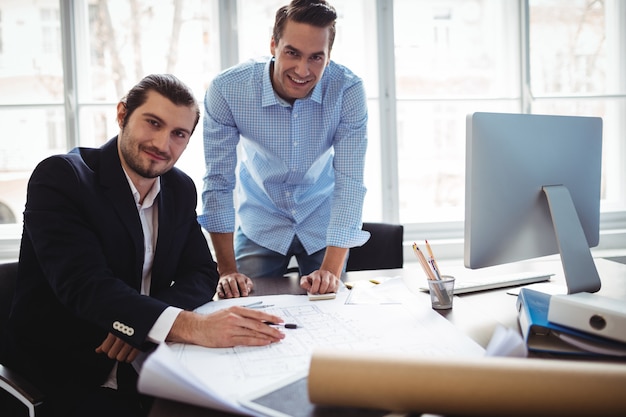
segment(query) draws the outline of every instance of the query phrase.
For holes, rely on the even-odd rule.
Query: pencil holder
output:
[[[440,280],[428,280],[429,290],[431,300],[432,308],[440,310],[447,309],[451,309],[453,306],[453,300],[455,279],[453,276],[443,275]]]

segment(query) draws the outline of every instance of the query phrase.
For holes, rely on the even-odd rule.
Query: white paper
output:
[[[515,357],[526,357],[528,353],[526,344],[522,337],[515,331],[507,327],[500,325],[495,329],[485,352],[486,356]]]
[[[290,376],[308,371],[313,349],[322,347],[352,351],[407,353],[418,356],[468,357],[484,355],[484,349],[457,329],[447,320],[431,309],[429,294],[412,294],[402,283],[401,279],[379,288],[385,292],[395,287],[395,299],[404,302],[389,304],[346,304],[350,290],[341,290],[333,300],[310,301],[307,296],[279,295],[223,300],[208,303],[196,311],[206,314],[234,305],[245,305],[260,301],[265,311],[280,316],[287,322],[296,323],[299,328],[282,330],[287,335],[281,342],[262,347],[206,348],[192,345],[172,344],[167,354],[161,348],[145,362],[139,387],[140,391],[152,395],[235,412],[245,412],[236,400]]]

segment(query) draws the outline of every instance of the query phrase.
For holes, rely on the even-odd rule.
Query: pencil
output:
[[[434,273],[432,267],[431,269],[429,265],[424,256],[422,252],[419,248],[416,243],[413,243],[413,249],[429,280],[440,281]],[[444,289],[439,287],[439,283],[436,286],[432,287],[434,290],[438,299],[445,303],[449,302],[448,296]]]
[[[425,257],[419,248],[416,243],[413,243],[413,249],[416,256],[424,271],[427,276],[427,278],[431,280],[435,280],[437,279],[432,270],[429,266],[427,261],[426,261]]]
[[[439,279],[441,278],[441,275],[440,270],[437,263],[430,245],[427,240],[425,240],[425,244],[429,253],[430,259],[431,257],[433,267]]]

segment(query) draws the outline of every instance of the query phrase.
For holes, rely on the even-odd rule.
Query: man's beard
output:
[[[162,162],[167,162],[170,160],[169,156],[152,147],[139,147],[136,152],[133,150],[132,145],[133,141],[126,137],[126,140],[122,142],[120,149],[123,157],[129,167],[139,175],[145,178],[155,178],[167,172],[171,168],[167,167],[159,170],[153,168],[153,163],[149,162],[147,167],[142,166],[142,161],[139,155],[142,151],[146,150],[150,153],[167,158]]]

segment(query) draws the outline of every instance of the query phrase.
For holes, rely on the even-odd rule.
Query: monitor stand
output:
[[[566,186],[561,185],[543,186],[543,190],[546,194],[552,218],[568,290],[568,294],[583,292],[597,292],[602,285],[586,238],[570,194]]]

